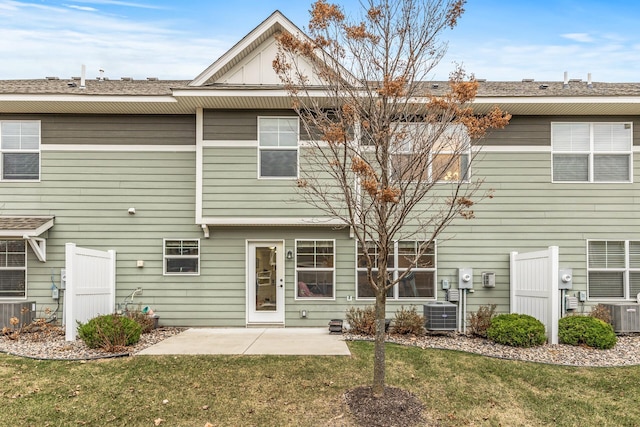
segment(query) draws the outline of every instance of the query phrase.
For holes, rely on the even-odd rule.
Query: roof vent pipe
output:
[[[592,74],[590,73],[588,73],[587,82],[587,88],[592,89],[593,87],[592,78]]]
[[[568,73],[566,70],[564,73],[564,79],[563,88],[569,88],[569,84]]]
[[[104,69],[100,68],[102,69],[99,69],[99,73],[100,75],[98,79],[99,81],[103,81],[105,80],[104,75]]]
[[[86,65],[82,63],[81,68],[80,87],[82,89],[84,89],[86,86]]]

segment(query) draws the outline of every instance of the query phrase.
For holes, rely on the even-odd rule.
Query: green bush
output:
[[[495,316],[496,304],[492,304],[487,306],[480,306],[476,313],[470,313],[468,317],[468,323],[470,330],[473,335],[479,336],[485,338],[487,337],[487,331],[491,323],[492,318]]]
[[[375,308],[372,306],[367,306],[363,308],[350,307],[346,313],[346,319],[350,326],[350,333],[375,336]]]
[[[546,342],[545,327],[540,321],[531,316],[522,314],[500,314],[493,318],[487,332],[487,338],[497,343],[517,347],[529,347],[541,345]]]
[[[618,341],[612,326],[600,319],[589,316],[569,316],[560,319],[558,323],[558,334],[560,342],[571,345],[584,345],[599,349],[609,349],[615,346]]]
[[[396,334],[411,334],[419,336],[425,334],[425,320],[424,316],[418,313],[416,307],[412,305],[409,309],[405,309],[403,305],[401,308],[396,311],[393,325],[392,332]]]
[[[78,335],[85,343],[89,348],[100,348],[110,352],[122,351],[124,347],[135,344],[139,341],[142,327],[134,320],[128,317],[115,314],[109,314],[96,317],[90,320],[85,324],[79,323],[78,330]]]

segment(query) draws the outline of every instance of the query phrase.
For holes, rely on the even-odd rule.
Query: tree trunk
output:
[[[385,323],[386,301],[386,290],[383,288],[377,291],[375,308],[376,320],[374,359],[374,370],[372,392],[374,397],[383,397],[385,386]]]

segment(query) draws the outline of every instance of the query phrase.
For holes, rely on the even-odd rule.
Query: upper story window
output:
[[[407,123],[401,125],[397,134],[392,157],[392,165],[395,175],[406,181],[423,181],[456,182],[469,180],[468,174],[470,162],[470,141],[464,125],[448,125],[434,141],[435,136],[429,134],[436,131],[435,126],[424,123]],[[421,144],[427,145],[423,148]]]
[[[182,274],[187,275],[199,275],[199,270],[200,253],[199,246],[199,240],[184,240],[164,239],[164,275]]]
[[[296,178],[298,175],[298,147],[299,123],[297,117],[258,117],[259,152],[258,158],[259,178]]]
[[[335,282],[335,246],[333,240],[298,240],[296,243],[296,273],[297,277],[296,298],[334,298]]]
[[[26,240],[0,240],[0,298],[26,298]]]
[[[632,123],[628,122],[614,123],[581,123],[551,123],[551,135],[553,170],[553,182],[632,182]]]
[[[1,163],[0,161],[1,180],[40,180],[40,121],[0,121],[0,151]]]
[[[621,241],[589,241],[587,246],[588,252],[588,290],[590,299],[600,299],[635,300],[640,292],[640,241]]]
[[[436,259],[435,248],[431,246],[421,253],[420,248],[421,242],[415,241],[398,241],[394,243],[393,252],[388,256],[387,267],[390,279],[396,280],[411,266],[411,271],[391,289],[387,292],[387,299],[433,299],[436,295]],[[374,292],[367,280],[367,264],[366,257],[368,252],[373,262],[373,271],[375,276],[378,270],[377,261],[377,247],[373,244],[366,249],[358,243],[357,254],[357,298],[371,298],[375,296]]]

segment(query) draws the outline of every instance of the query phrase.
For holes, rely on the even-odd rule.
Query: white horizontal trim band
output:
[[[41,144],[41,151],[65,151],[70,152],[79,151],[100,151],[121,152],[125,151],[136,152],[195,152],[196,148],[195,145],[108,145],[72,144]]]
[[[244,217],[219,217],[217,218],[207,217],[202,218],[202,223],[211,226],[240,226],[263,225],[294,226],[341,226],[346,225],[344,222],[336,219],[325,218],[299,217],[286,218]]]

